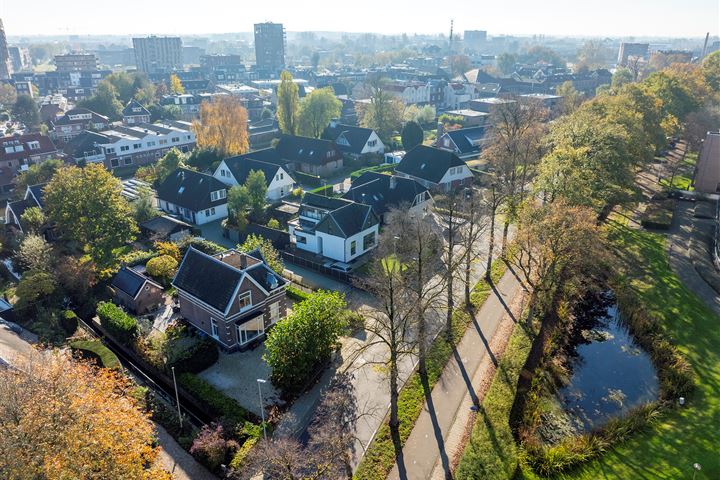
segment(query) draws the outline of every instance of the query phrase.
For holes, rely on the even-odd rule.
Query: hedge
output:
[[[322,180],[320,176],[313,175],[298,171],[294,171],[293,175],[297,183],[309,186],[314,187],[321,186]]]
[[[352,172],[350,176],[351,180],[353,180],[368,172],[372,172],[381,173],[386,172],[393,173],[397,165],[398,164],[382,164],[377,166],[363,168]]]
[[[77,329],[78,325],[78,316],[71,310],[65,310],[60,318],[60,324],[64,331],[69,335],[73,335]]]
[[[120,365],[118,358],[114,353],[98,340],[91,340],[83,341],[80,340],[69,343],[72,350],[79,351],[86,357],[97,359],[102,367],[110,369],[117,369]]]
[[[218,244],[200,237],[186,237],[178,243],[183,256],[190,246],[200,251],[209,255],[213,255],[224,252],[228,249]]]
[[[229,465],[231,469],[238,471],[242,468],[248,455],[251,450],[258,442],[259,438],[255,437],[249,437],[237,451]]]
[[[233,399],[227,396],[219,390],[203,379],[194,374],[185,372],[178,376],[178,381],[186,390],[203,403],[207,404],[208,408],[216,415],[226,419],[234,425],[242,424],[248,416],[248,412],[243,408]]]
[[[299,301],[303,301],[309,298],[311,294],[304,291],[292,285],[287,287],[286,292],[287,296],[294,300]]]
[[[333,189],[334,185],[325,185],[312,189],[307,193],[311,193],[324,196],[332,196],[333,192]]]
[[[178,373],[198,373],[208,368],[215,363],[216,363],[219,357],[219,353],[215,342],[209,338],[205,338],[199,341],[186,351],[183,357],[176,360],[169,365],[174,367]]]
[[[97,314],[100,320],[101,325],[106,329],[109,334],[121,343],[127,345],[131,344],[137,334],[138,328],[137,320],[112,303],[108,302],[100,302],[97,307]]]

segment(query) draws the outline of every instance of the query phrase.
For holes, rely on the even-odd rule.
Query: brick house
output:
[[[14,187],[15,179],[18,173],[25,170],[32,164],[36,164],[59,156],[58,150],[50,138],[38,133],[27,134],[14,136],[8,136],[0,138],[0,193],[8,193],[12,191]]]
[[[136,270],[123,266],[111,281],[111,286],[114,294],[113,299],[116,304],[123,306],[133,313],[143,315],[156,309],[163,304],[163,287]]]

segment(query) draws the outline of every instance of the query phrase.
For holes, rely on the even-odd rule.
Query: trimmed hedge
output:
[[[136,319],[128,314],[119,307],[110,302],[100,302],[97,307],[97,316],[99,317],[101,325],[106,329],[108,333],[121,343],[126,345],[130,345],[136,336],[138,329],[138,324]]]
[[[206,404],[213,413],[219,417],[223,417],[234,425],[244,423],[248,416],[248,412],[243,408],[233,399],[227,396],[219,390],[203,379],[192,373],[183,373],[178,376],[179,383],[190,393],[197,399]]]
[[[247,439],[237,451],[229,465],[230,468],[237,471],[241,470],[249,454],[252,449],[257,443],[260,439],[257,437],[251,437]]]
[[[299,301],[303,301],[309,298],[311,294],[304,291],[292,285],[287,287],[286,292],[287,296],[294,300]]]
[[[81,352],[84,357],[98,360],[98,362],[103,368],[114,369],[119,368],[120,363],[117,357],[114,353],[98,340],[94,340],[82,341],[80,340],[69,343],[72,350]]]
[[[384,172],[393,173],[397,165],[398,164],[383,164],[376,166],[363,168],[352,172],[350,176],[351,180],[353,180],[359,177],[365,173],[370,172],[382,173]]]
[[[207,254],[212,255],[224,252],[228,249],[218,244],[200,237],[186,237],[178,243],[182,255],[184,255],[190,246]]]
[[[326,186],[322,186],[312,189],[307,193],[311,193],[324,196],[332,196],[333,192],[333,185],[324,185]]]
[[[209,338],[204,338],[188,349],[183,357],[176,360],[169,365],[174,367],[178,373],[198,373],[208,368],[218,361],[219,355],[218,349],[215,342]]]

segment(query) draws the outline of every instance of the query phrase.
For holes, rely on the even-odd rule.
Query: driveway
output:
[[[223,236],[223,229],[221,225],[222,220],[217,220],[200,226],[201,236],[204,238],[227,248],[236,248],[237,243]]]
[[[263,397],[263,403],[266,407],[277,404],[279,400],[279,392],[274,388],[269,380],[271,369],[262,358],[265,348],[263,343],[254,349],[241,352],[229,353],[220,353],[219,361],[198,375],[227,395],[236,400],[241,406],[259,417],[261,414],[257,379],[263,379],[268,381],[261,385]]]

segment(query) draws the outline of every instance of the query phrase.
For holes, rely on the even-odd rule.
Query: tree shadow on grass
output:
[[[445,446],[443,435],[438,421],[432,396],[432,391],[428,382],[427,376],[422,376],[421,380],[428,412],[432,423],[434,435],[436,440],[441,461],[446,480],[452,478],[449,459]],[[467,378],[465,374],[463,374],[464,378]],[[457,352],[454,348],[453,352]]]

